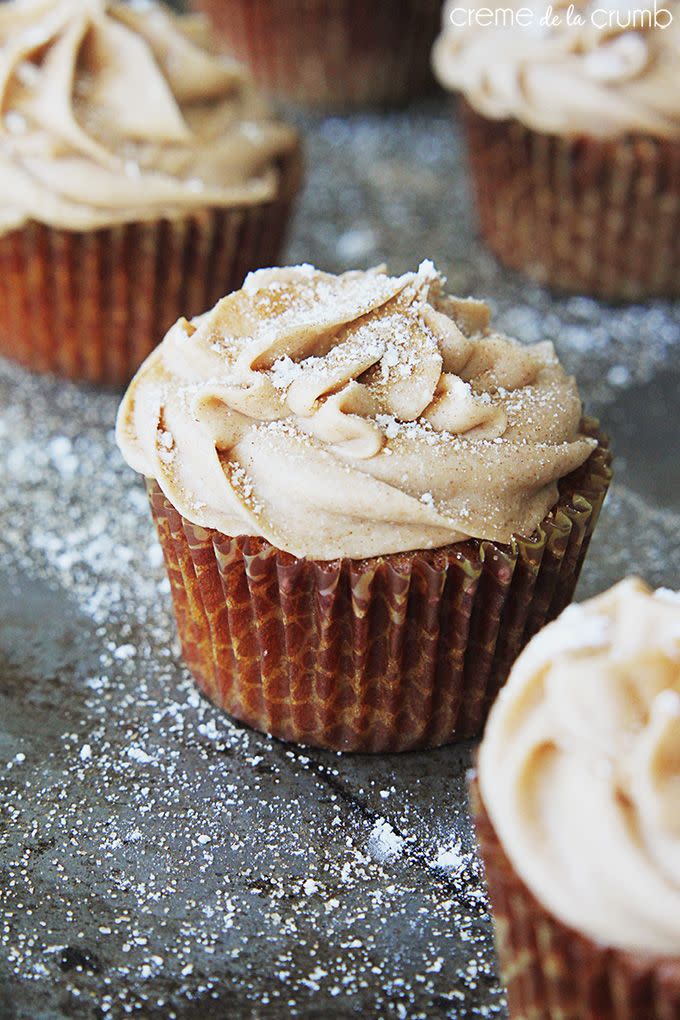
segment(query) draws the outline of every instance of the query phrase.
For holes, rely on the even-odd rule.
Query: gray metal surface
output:
[[[36,377],[3,362],[0,381],[0,1019],[49,1020],[135,1016],[159,1018],[491,1017],[504,1011],[490,940],[490,923],[466,810],[464,774],[472,752],[468,746],[394,757],[345,757],[284,745],[233,724],[196,694],[178,656],[167,585],[140,481],[121,461],[111,434],[118,396]],[[288,261],[311,261],[331,271],[384,261],[399,272],[430,256],[448,276],[451,290],[490,299],[499,326],[527,341],[550,338],[579,380],[589,410],[599,413],[615,438],[618,472],[578,590],[582,598],[635,570],[654,583],[680,587],[680,432],[679,428],[680,306],[663,303],[614,309],[583,298],[556,298],[500,269],[474,236],[460,143],[446,104],[433,103],[402,114],[307,122],[309,180],[291,236]]]

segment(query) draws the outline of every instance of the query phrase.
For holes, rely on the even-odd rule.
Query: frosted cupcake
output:
[[[513,1017],[535,1016],[551,1020],[597,1016],[617,1020],[676,1020],[680,1015],[680,593],[652,591],[638,579],[625,580],[600,597],[568,609],[533,640],[519,658],[489,718],[479,755],[476,795],[478,831],[494,915],[498,951]]]
[[[426,262],[415,272],[392,278],[381,270],[330,275],[306,266],[260,271],[193,323],[181,318],[136,375],[120,407],[116,436],[127,462],[145,477],[169,573],[184,657],[202,689],[231,715],[285,739],[343,750],[392,751],[437,745],[478,733],[491,703],[522,643],[569,601],[609,480],[609,454],[593,423],[584,420],[575,381],[561,368],[549,343],[525,347],[491,329],[486,305],[445,295],[440,275]]]
[[[92,381],[125,383],[160,337],[181,313],[196,314],[238,284],[247,270],[276,261],[299,174],[299,153],[294,131],[272,120],[240,66],[214,53],[201,19],[181,17],[154,3],[131,5],[100,0],[15,0],[0,5],[0,57],[2,61],[0,141],[0,352],[34,369]]]
[[[557,289],[621,300],[680,294],[680,3],[606,7],[577,0],[570,14],[566,0],[536,7],[492,5],[488,17],[480,1],[447,4],[443,30],[432,53],[435,70],[443,85],[463,95],[462,109],[482,235],[503,263]]]
[[[250,67],[258,83],[269,93],[309,107],[346,108],[401,103],[434,87],[429,57],[441,18],[441,0],[313,0],[194,0],[194,4],[210,16],[229,50]]]

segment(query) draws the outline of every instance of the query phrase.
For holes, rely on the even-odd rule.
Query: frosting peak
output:
[[[248,276],[243,287],[192,322],[180,320],[139,370],[120,408],[117,437],[126,459],[139,472],[156,479],[175,507],[192,522],[231,535],[262,535],[279,548],[316,559],[355,558],[444,545],[470,536],[508,542],[514,532],[531,533],[557,499],[557,480],[585,461],[595,442],[578,433],[581,405],[574,381],[563,372],[549,343],[526,347],[490,330],[486,305],[444,295],[442,277],[425,261],[417,271],[393,278],[380,269],[334,276],[307,266],[261,270]]]
[[[202,206],[241,204],[269,200],[275,193],[278,177],[275,159],[294,145],[294,133],[270,120],[239,65],[212,52],[201,19],[179,16],[153,2],[129,4],[105,0],[11,0],[0,7],[0,229],[10,229],[31,218],[59,227],[81,229],[171,214]]]
[[[654,955],[680,956],[680,593],[652,591],[638,579],[627,579],[596,599],[568,609],[534,638],[520,656],[491,713],[479,757],[480,788],[487,811],[515,869],[545,907],[570,926],[606,946]]]
[[[449,0],[444,8],[443,28],[433,50],[433,66],[444,86],[461,92],[476,111],[493,119],[515,118],[536,131],[561,135],[584,134],[599,137],[614,137],[629,133],[644,133],[659,137],[680,137],[680,2],[674,0],[658,5],[649,0],[631,0],[609,5],[589,0],[557,0],[549,5],[545,0],[529,7],[521,0],[488,6],[485,0]]]

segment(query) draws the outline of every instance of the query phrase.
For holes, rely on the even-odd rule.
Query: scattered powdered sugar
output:
[[[250,271],[246,276],[243,285],[243,290],[253,295],[257,294],[264,290],[276,289],[278,285],[277,281],[271,282],[269,269]],[[309,282],[317,272],[316,268],[309,263],[303,262],[295,265],[288,265],[287,268],[297,278],[307,279]]]
[[[174,437],[171,432],[160,428],[157,434],[157,453],[161,461],[167,464],[171,463],[175,457],[175,442]]]
[[[377,237],[374,231],[367,227],[355,227],[340,234],[336,242],[336,252],[348,264],[356,264],[358,260],[362,259],[374,251],[377,241]]]
[[[243,288],[257,294],[260,323],[258,335],[263,342],[270,336],[273,343],[281,333],[309,327],[323,327],[326,322],[352,322],[389,299],[400,290],[400,281],[383,274],[361,273],[343,278],[319,275],[309,266],[303,273],[295,272],[295,290],[287,289],[285,304],[280,302],[280,293],[287,283],[276,280],[262,283],[255,273],[251,282]],[[405,274],[404,280],[412,278],[413,274]]]
[[[404,844],[403,838],[396,833],[390,823],[382,818],[378,818],[375,823],[368,839],[368,849],[370,856],[381,863],[402,855]]]
[[[394,416],[388,415],[377,415],[375,421],[382,427],[385,434],[388,439],[393,439],[397,437],[400,431],[400,424]]]
[[[418,440],[432,446],[450,442],[454,439],[451,433],[435,430],[431,424],[425,419],[419,419],[415,421],[401,421],[392,415],[384,414],[379,414],[374,417],[376,422],[384,432],[387,438],[393,440],[402,437],[408,440]]]
[[[395,440],[403,439],[409,442],[416,442],[425,444],[432,447],[439,446],[451,447],[456,445],[463,449],[469,449],[472,443],[477,448],[488,448],[508,442],[504,437],[496,437],[492,439],[466,438],[465,434],[458,435],[448,431],[437,429],[426,419],[422,418],[412,421],[401,421],[392,415],[384,414],[377,414],[374,419],[388,439]],[[544,444],[546,449],[550,448],[549,444],[533,443],[534,448],[539,448]],[[526,444],[526,439],[518,441]]]
[[[430,861],[429,866],[436,869],[441,869],[448,872],[458,873],[465,868],[472,866],[474,856],[472,852],[464,852],[461,845],[460,841],[457,840],[451,844],[440,847]]]
[[[127,748],[127,756],[133,761],[139,764],[151,764],[155,762],[155,759],[141,748],[135,745],[132,745]]]
[[[606,379],[613,387],[624,387],[631,382],[631,374],[628,368],[624,365],[614,365],[607,373]]]
[[[408,1020],[445,1016],[478,1020],[505,1015],[481,870],[465,804],[465,774],[473,750],[467,745],[402,756],[339,756],[283,744],[236,725],[199,695],[180,659],[165,572],[160,561],[143,487],[115,450],[112,431],[119,396],[36,377],[0,362],[0,606],[10,620],[11,657],[2,664],[6,740],[0,765],[3,805],[0,949],[9,989],[24,1016],[176,1017],[256,1014],[263,1019],[361,1015]],[[335,272],[347,267],[335,244],[348,219],[359,211],[376,233],[376,259],[388,257],[395,271],[413,264],[413,252],[432,252],[449,277],[449,291],[494,297],[496,320],[527,341],[557,338],[560,355],[580,378],[587,408],[604,411],[620,392],[607,377],[611,365],[625,366],[632,384],[680,369],[679,311],[664,301],[617,308],[580,297],[558,299],[514,274],[505,273],[472,235],[468,188],[461,187],[461,156],[448,110],[426,106],[400,115],[318,119],[308,125],[308,179],[287,260],[310,258]],[[605,506],[588,555],[578,596],[593,594],[635,571],[654,584],[678,583],[680,515],[616,483]],[[402,842],[400,855],[378,862],[367,849],[372,832],[384,820]],[[18,602],[30,628],[14,640]],[[117,659],[115,650],[134,645],[137,655]],[[153,762],[134,761],[128,747],[152,758]],[[376,166],[387,186],[376,189]]]
[[[479,874],[463,878],[426,866],[435,849],[432,827],[470,828],[461,811],[460,783],[469,759],[459,751],[397,758],[345,758],[282,744],[235,724],[201,697],[181,663],[163,564],[149,561],[148,549],[156,546],[143,487],[114,449],[112,427],[117,397],[56,385],[0,365],[1,396],[21,377],[26,399],[1,405],[15,441],[14,484],[0,489],[0,514],[15,527],[0,534],[1,569],[50,594],[41,616],[47,638],[55,626],[69,635],[56,673],[35,675],[29,689],[40,693],[44,725],[24,725],[4,774],[8,825],[0,836],[0,852],[9,870],[0,892],[0,942],[13,983],[48,1002],[47,1013],[55,1016],[63,1000],[77,1014],[98,1009],[103,1017],[162,1015],[173,1020],[189,1009],[229,1016],[234,993],[251,1008],[302,1018],[317,1006],[397,1016],[400,1004],[409,1018],[430,1012],[435,1000],[485,1016],[500,1009],[503,999],[495,977],[489,917]],[[26,702],[20,684],[13,713],[26,720]],[[36,470],[49,479],[43,489],[32,486]],[[0,446],[0,465],[5,469],[11,450]],[[409,944],[409,968],[401,960],[402,945]],[[410,781],[413,760],[422,763]],[[31,466],[25,475],[18,454]]]
[[[417,373],[419,363],[430,356],[438,358],[438,339],[419,318],[419,311],[432,283],[441,279],[431,263],[423,263],[418,271],[394,278],[382,272],[349,273],[336,277],[318,273],[308,266],[277,270],[261,270],[248,275],[243,290],[252,295],[258,318],[257,343],[261,351],[288,335],[294,345],[299,344],[301,355],[316,334],[324,343],[330,329],[336,336],[336,342],[323,356],[293,357],[291,352],[279,356],[266,371],[275,388],[283,394],[303,375],[327,377],[330,390],[338,389],[344,367],[347,371],[345,382],[361,374],[374,363],[379,362],[379,372],[366,382],[371,388],[387,387],[393,378],[405,379]],[[227,337],[215,339],[214,349],[227,355],[234,343]]]
[[[271,367],[269,374],[274,386],[279,390],[284,391],[289,387],[294,380],[300,376],[303,370],[299,362],[294,362],[287,354],[276,360]]]
[[[255,496],[253,486],[253,482],[243,466],[237,462],[229,461],[224,466],[227,474],[234,490],[241,498],[246,505],[253,513],[258,514],[262,513],[262,506]]]
[[[436,268],[431,259],[424,259],[420,264],[416,275],[418,282],[422,282],[431,285],[437,283],[445,284],[445,277]]]
[[[386,348],[380,360],[382,381],[385,382],[389,376],[390,369],[395,367],[399,364],[400,358],[399,352],[396,346],[391,342]]]

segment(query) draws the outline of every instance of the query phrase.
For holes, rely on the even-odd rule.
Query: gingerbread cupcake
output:
[[[610,1020],[677,1020],[680,1016],[680,592],[652,591],[638,579],[628,579],[590,602],[570,607],[532,641],[519,658],[492,711],[480,750],[474,792],[478,831],[495,922],[497,946],[512,1017],[539,1017],[543,1020],[600,1017]]]
[[[242,281],[245,271],[275,262],[301,170],[296,133],[271,118],[241,66],[215,53],[201,19],[179,16],[154,3],[132,5],[104,0],[11,0],[0,5],[0,49],[3,71],[0,81],[0,352],[34,369],[97,382],[124,384],[178,315],[198,313]]]
[[[246,63],[263,89],[280,98],[314,108],[343,109],[402,103],[433,88],[434,82],[429,62],[430,51],[440,24],[442,0],[329,0],[194,0],[195,4],[211,18],[229,50]]]
[[[434,68],[442,84],[462,95],[462,112],[482,236],[504,264],[556,289],[621,300],[680,295],[680,4],[676,1],[632,7],[563,0],[534,7],[484,5],[476,0],[472,3],[450,2],[444,12],[444,27],[433,51]]]
[[[485,304],[447,296],[431,262],[395,278],[380,269],[334,276],[307,266],[257,271],[236,291],[195,321],[179,320],[137,374],[119,408],[117,439],[128,463],[145,477],[168,570],[185,660],[205,693],[239,720],[286,739],[342,750],[391,751],[434,746],[478,733],[513,660],[526,640],[569,602],[610,478],[608,450],[593,421],[584,420],[575,381],[563,371],[549,342],[527,348],[491,329]]]

